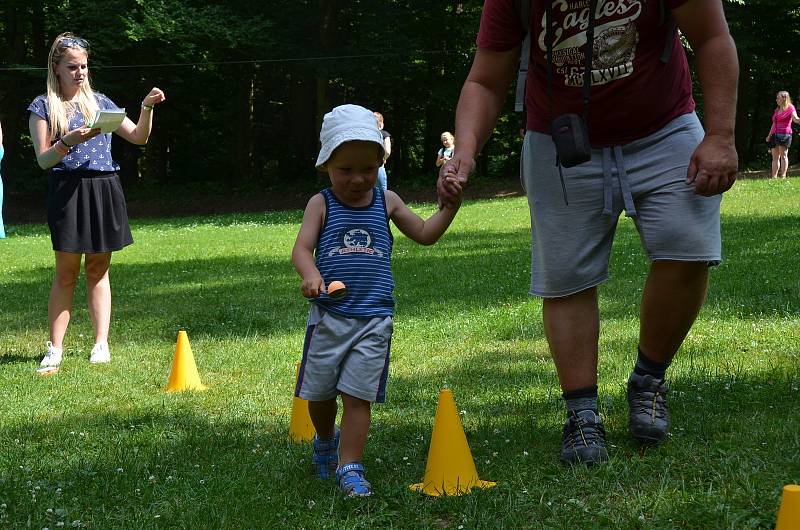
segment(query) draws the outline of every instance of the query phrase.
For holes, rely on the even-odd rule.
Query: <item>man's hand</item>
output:
[[[695,193],[707,197],[722,193],[731,188],[735,180],[738,169],[738,158],[732,136],[722,135],[706,135],[693,154],[688,167],[686,183],[694,185]]]
[[[463,156],[456,152],[453,157],[444,164],[440,170],[437,182],[437,192],[440,209],[444,206],[452,208],[457,208],[460,203],[460,195],[466,186],[470,175],[473,171],[475,166],[475,160],[468,156]]]

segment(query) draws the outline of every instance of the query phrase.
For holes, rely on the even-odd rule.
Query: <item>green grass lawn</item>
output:
[[[34,375],[47,335],[46,305],[54,262],[46,226],[22,226],[0,244],[0,528],[514,528],[729,529],[773,527],[783,485],[800,481],[800,181],[742,181],[723,200],[724,263],[713,271],[708,301],[669,373],[674,428],[668,442],[657,448],[640,448],[626,434],[625,381],[635,359],[638,326],[637,310],[647,264],[631,221],[621,219],[611,266],[612,278],[601,287],[600,401],[608,432],[610,463],[592,469],[563,467],[557,460],[564,410],[541,324],[541,301],[528,297],[530,234],[526,199],[518,198],[466,202],[449,233],[434,247],[419,247],[398,234],[394,254],[397,308],[387,404],[376,406],[364,462],[377,495],[367,500],[343,500],[333,485],[313,479],[309,445],[287,441],[296,362],[300,358],[307,308],[289,258],[301,211],[133,222],[135,245],[115,255],[111,272],[114,297],[110,365],[89,366],[92,334],[81,281],[60,373],[46,378]],[[453,390],[480,477],[498,482],[498,487],[459,497],[433,499],[408,490],[423,477],[438,393],[445,386]],[[206,392],[164,393],[178,329],[187,329]],[[434,210],[430,203],[414,206],[425,217]]]

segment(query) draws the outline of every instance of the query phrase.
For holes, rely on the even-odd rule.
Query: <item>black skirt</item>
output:
[[[47,215],[53,250],[74,253],[100,253],[116,251],[134,242],[129,226],[125,199],[118,175],[113,172],[99,172],[83,171],[79,172],[50,173],[47,200]]]

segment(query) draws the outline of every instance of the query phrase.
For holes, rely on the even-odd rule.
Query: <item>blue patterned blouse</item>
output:
[[[119,165],[112,159],[111,150],[112,133],[108,134],[101,134],[85,142],[72,147],[67,155],[57,164],[49,170],[55,173],[69,171],[119,171]],[[50,127],[49,111],[45,95],[40,95],[29,105],[28,110],[38,116],[46,120]],[[117,105],[103,94],[95,92],[94,95],[100,109],[119,109]],[[79,108],[70,120],[69,125],[69,131],[86,125],[86,121]],[[57,135],[54,142],[59,141],[60,135]]]

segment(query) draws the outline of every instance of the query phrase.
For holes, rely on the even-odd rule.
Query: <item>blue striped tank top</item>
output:
[[[391,270],[391,255],[393,243],[383,191],[378,187],[374,187],[372,203],[365,207],[350,207],[340,202],[330,188],[321,191],[326,203],[325,220],[317,243],[316,254],[316,265],[327,285],[334,280],[343,281],[349,293],[343,299],[335,300],[323,295],[314,301],[324,308],[340,315],[354,317],[392,316],[395,302],[392,294],[394,282]]]

